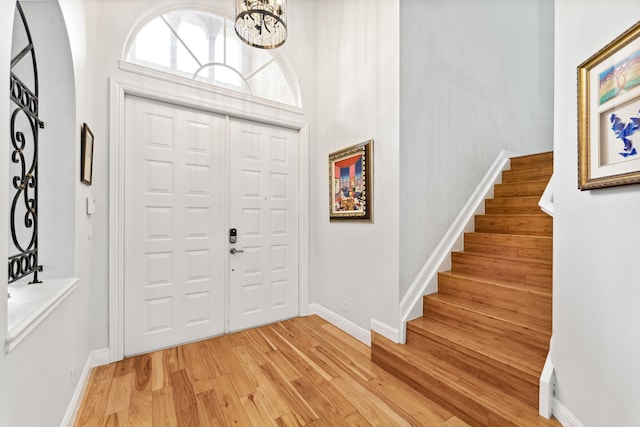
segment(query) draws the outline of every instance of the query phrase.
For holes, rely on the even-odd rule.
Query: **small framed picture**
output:
[[[578,67],[578,187],[582,190],[587,190],[636,183],[640,183],[640,21],[628,30],[596,53]]]
[[[345,148],[329,155],[329,169],[330,221],[338,221],[343,220],[372,222],[373,196],[373,139],[363,143]]]
[[[85,122],[82,127],[81,136],[81,182],[91,186],[92,183],[93,152],[94,140],[94,136],[88,125]]]

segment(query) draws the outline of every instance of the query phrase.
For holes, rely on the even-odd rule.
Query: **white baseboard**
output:
[[[548,419],[550,418],[553,412],[553,407],[554,385],[555,380],[554,367],[550,356],[551,352],[548,353],[540,378],[539,387],[539,415]]]
[[[567,407],[566,407],[560,402],[554,399],[553,404],[553,416],[565,427],[586,427],[575,415],[571,413]]]
[[[309,313],[318,315],[343,331],[369,346],[371,345],[371,336],[370,332],[321,305],[315,303],[309,304]]]
[[[106,349],[92,351],[88,357],[71,399],[64,417],[60,425],[62,427],[68,427],[73,426],[77,412],[79,408],[89,377],[92,368],[107,364],[109,359],[109,350]]]
[[[402,343],[400,333],[398,328],[395,328],[387,324],[382,322],[375,319],[371,319],[371,329],[387,338],[388,339],[396,343]]]

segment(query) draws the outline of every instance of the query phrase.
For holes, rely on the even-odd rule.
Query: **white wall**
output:
[[[75,110],[88,111],[87,104],[75,98],[73,59],[85,54],[76,47],[71,51],[62,11],[57,2],[33,0],[22,2],[32,29],[40,76],[41,118],[46,124],[45,129],[40,131],[41,153],[40,209],[42,262],[45,268],[42,278],[77,275],[80,279],[77,290],[59,306],[14,349],[9,353],[4,352],[7,324],[7,301],[5,292],[0,293],[0,341],[3,345],[0,355],[0,420],[2,425],[39,426],[57,426],[63,418],[81,372],[92,348],[90,330],[92,322],[89,305],[92,286],[86,271],[81,265],[76,270],[76,263],[85,264],[91,261],[91,248],[87,241],[76,240],[76,229],[83,226],[78,179],[79,127],[75,115]],[[0,2],[0,79],[8,80],[14,1]],[[82,20],[72,19],[66,23],[75,28],[81,39],[86,37]],[[8,151],[0,151],[0,169],[7,177]],[[0,117],[9,117],[9,101],[5,98],[5,102],[0,102]],[[0,134],[9,136],[8,120],[0,120]],[[0,210],[1,223],[8,224],[6,202]],[[0,186],[0,200],[7,200],[7,185]],[[1,227],[0,240],[7,242],[8,229]],[[7,245],[1,247],[0,255],[6,259]],[[78,1],[66,9],[83,8]],[[73,379],[70,372],[73,367]]]
[[[640,425],[640,339],[640,282],[637,271],[640,230],[636,223],[640,215],[640,185],[580,192],[577,188],[576,67],[640,19],[640,1],[617,0],[614,6],[609,0],[555,0],[556,27],[555,58],[555,103],[554,288],[552,359],[556,370],[556,399],[586,426],[610,426],[628,427]]]
[[[340,315],[368,331],[373,318],[395,327],[399,317],[398,300],[398,284],[399,134],[398,89],[399,79],[398,0],[329,0],[317,3],[318,40],[317,53],[318,78],[317,119],[312,125],[311,160],[311,300]],[[365,141],[374,138],[374,223],[329,222],[329,184],[328,153]],[[347,302],[347,312],[342,311],[342,300]]]
[[[400,294],[402,298],[415,277],[491,164],[502,150],[525,154],[552,150],[553,81],[553,0],[400,0],[400,6],[400,232]]]

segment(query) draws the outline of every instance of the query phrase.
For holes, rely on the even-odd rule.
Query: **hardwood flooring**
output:
[[[84,398],[76,418],[75,426],[360,426],[436,426],[461,427],[467,424],[370,361],[370,348],[315,315],[294,319],[130,358],[94,369],[86,388]]]

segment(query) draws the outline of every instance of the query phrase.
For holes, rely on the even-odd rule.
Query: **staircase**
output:
[[[552,174],[553,152],[511,159],[511,169],[502,173],[502,183],[494,185],[494,198],[485,201],[485,214],[475,216],[475,232],[464,235],[464,252],[452,252],[451,271],[438,274],[438,293],[425,296],[423,302],[423,317],[408,322],[406,345],[398,345],[373,331],[371,355],[372,360],[471,425],[478,426],[544,426],[561,424],[537,416],[539,378],[548,352],[551,333],[552,275],[552,218],[541,211],[537,204]]]

